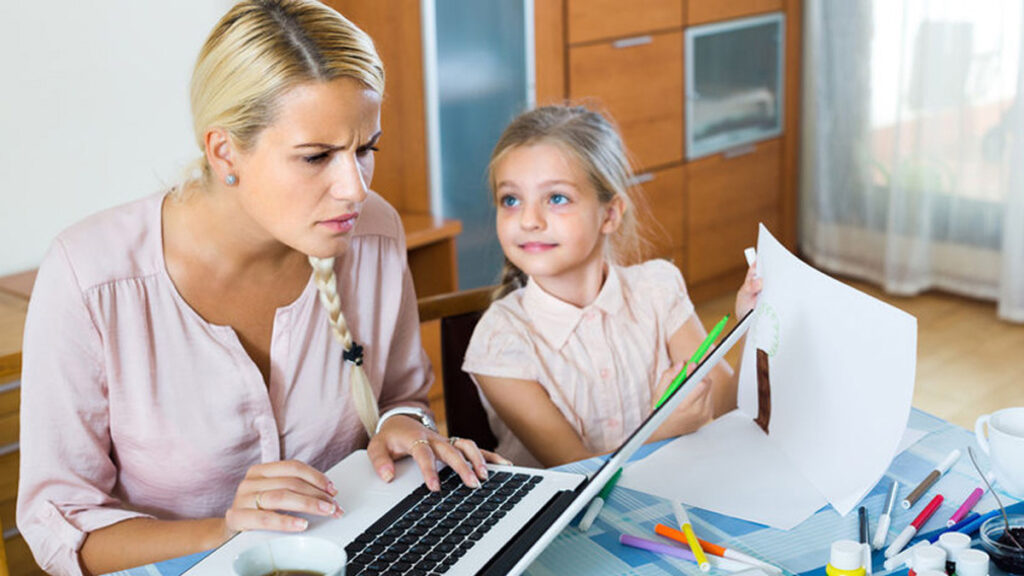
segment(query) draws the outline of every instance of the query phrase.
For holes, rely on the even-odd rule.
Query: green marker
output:
[[[683,368],[657,402],[655,406],[656,409],[662,405],[680,386],[687,376],[687,368],[689,364],[697,364],[701,361],[708,350],[721,333],[728,321],[729,315],[727,314],[715,325],[704,340],[696,350],[688,361],[684,364]]]

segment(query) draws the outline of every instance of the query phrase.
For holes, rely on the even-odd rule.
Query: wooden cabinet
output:
[[[680,162],[683,156],[683,38],[681,31],[632,37],[583,46],[569,47],[569,97],[576,101],[594,100],[609,113],[618,125],[625,143],[640,167],[648,168]]]
[[[763,223],[790,249],[795,249],[802,0],[639,0],[625,5],[607,0],[539,0],[535,5],[537,99],[540,104],[573,101],[607,112],[618,125],[634,162],[650,212],[641,222],[656,256],[672,259],[682,269],[693,298],[699,300],[738,289],[746,269],[743,249],[756,243],[758,222]],[[685,30],[690,26],[772,13],[785,13],[784,127],[780,137],[690,161],[685,161]]]
[[[652,256],[671,260],[678,266],[683,267],[685,263],[686,228],[685,213],[686,192],[684,166],[678,165],[669,168],[638,174],[635,179],[644,199],[643,205],[638,206],[639,224],[645,238],[651,245]]]
[[[568,24],[568,43],[577,44],[616,37],[647,34],[651,31],[679,28],[683,23],[683,3],[679,0],[630,0],[627,10],[621,0],[568,0],[566,9]]]

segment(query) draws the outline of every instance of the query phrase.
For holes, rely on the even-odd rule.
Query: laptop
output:
[[[327,539],[345,547],[348,557],[346,576],[370,574],[472,574],[489,575],[520,574],[594,498],[609,479],[636,452],[690,392],[692,383],[701,381],[748,330],[753,314],[748,312],[661,407],[652,413],[592,476],[557,471],[510,466],[488,465],[489,477],[478,490],[467,488],[449,468],[441,468],[442,491],[430,494],[414,461],[409,457],[396,462],[396,478],[385,484],[375,473],[364,450],[354,452],[326,472],[339,491],[335,499],[346,512],[340,519],[308,516],[309,527],[303,534]],[[249,531],[236,535],[186,572],[187,576],[221,576],[232,573],[232,563],[238,554],[261,541],[282,536],[279,532]]]

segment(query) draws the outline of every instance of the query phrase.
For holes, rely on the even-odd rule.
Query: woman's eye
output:
[[[520,201],[516,197],[509,195],[504,195],[499,200],[499,204],[503,207],[514,207],[518,205]]]
[[[328,156],[328,152],[324,152],[319,154],[308,156],[303,157],[304,161],[310,164],[319,164],[326,160]]]
[[[562,194],[555,193],[550,198],[550,202],[554,205],[563,205],[569,203],[569,198]]]
[[[363,148],[359,148],[357,151],[358,155],[364,156],[371,152],[375,152],[379,151],[379,146],[368,146]]]

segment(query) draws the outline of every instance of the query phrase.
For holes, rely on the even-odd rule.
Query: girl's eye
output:
[[[509,208],[517,206],[519,203],[519,199],[513,196],[509,195],[503,195],[499,200],[500,206]]]
[[[569,203],[569,198],[562,194],[556,193],[550,197],[550,202],[554,205],[563,205]]]
[[[310,156],[304,156],[303,159],[306,163],[315,165],[321,163],[329,157],[327,151],[322,153]]]

